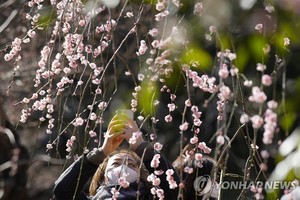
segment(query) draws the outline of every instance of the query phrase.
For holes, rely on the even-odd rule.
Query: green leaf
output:
[[[195,46],[191,46],[187,48],[187,50],[183,53],[182,60],[183,62],[188,64],[195,63],[203,70],[209,69],[212,67],[212,63],[213,61],[211,55],[206,51],[199,47]]]
[[[154,105],[154,101],[158,99],[158,95],[159,93],[157,85],[157,83],[147,80],[149,79],[144,79],[142,83],[141,84],[141,89],[138,94],[138,107],[141,112],[144,113],[145,116],[150,115],[152,115],[154,112],[155,107]]]

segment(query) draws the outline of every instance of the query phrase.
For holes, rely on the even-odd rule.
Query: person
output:
[[[3,108],[3,104],[1,94],[0,97],[0,200],[29,200],[29,195],[26,187],[28,178],[27,173],[29,165],[30,156],[28,151],[24,145],[22,145],[19,137],[18,133],[14,130],[15,128],[10,122],[7,117]]]
[[[217,183],[212,183],[210,179],[212,173],[214,169],[216,162],[213,158],[204,155],[200,161],[196,160],[195,155],[197,148],[195,144],[188,143],[183,149],[178,157],[174,160],[172,164],[178,174],[182,174],[182,181],[184,185],[183,189],[179,193],[180,199],[186,200],[203,199],[214,199],[217,197],[218,193]],[[197,179],[198,177],[207,177],[204,179],[198,179],[200,181],[205,180],[205,184],[201,183],[202,184],[197,184]],[[204,192],[207,188],[209,191]],[[203,188],[197,188],[198,186]]]
[[[113,118],[108,126],[108,130],[105,135],[103,145],[99,148],[93,150],[87,154],[82,156],[67,168],[55,182],[54,193],[56,199],[61,200],[75,199],[82,200],[93,199],[144,199],[153,199],[153,194],[157,191],[164,191],[163,194],[156,193],[157,197],[160,194],[160,199],[177,199],[178,187],[171,189],[167,180],[167,175],[163,173],[159,176],[160,180],[160,184],[156,185],[156,191],[151,183],[147,181],[148,175],[157,172],[165,172],[169,169],[174,169],[171,163],[165,157],[155,150],[152,145],[144,140],[142,136],[135,137],[139,129],[135,121],[129,118],[122,129],[120,121]],[[154,155],[160,155],[159,164],[155,169],[151,164]],[[123,140],[128,142],[130,148],[124,149],[118,149]],[[89,192],[85,192],[85,186],[92,175],[93,177],[89,188]],[[179,184],[179,177],[175,173],[173,176],[175,182]],[[131,138],[135,138],[135,142],[129,142]]]

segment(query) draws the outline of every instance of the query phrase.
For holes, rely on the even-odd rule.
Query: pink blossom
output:
[[[183,170],[185,173],[192,174],[194,170],[192,167],[190,167],[186,166]]]
[[[250,80],[245,80],[243,84],[245,85],[243,86],[250,87],[253,85],[253,82]]]
[[[156,192],[157,197],[161,200],[164,199],[164,190],[162,189],[157,189]]]
[[[266,86],[270,86],[272,83],[272,77],[270,75],[264,74],[262,77],[262,84]]]
[[[231,95],[231,91],[230,88],[224,85],[222,86],[221,86],[219,90],[220,92],[219,97],[221,100],[225,100],[229,99],[230,95]]]
[[[142,137],[142,132],[138,131],[136,132],[134,132],[128,142],[130,144],[135,144],[138,138]]]
[[[257,71],[261,71],[262,72],[266,70],[266,65],[259,63],[257,63],[256,71],[257,69]]]
[[[85,26],[86,23],[85,20],[80,20],[79,22],[79,26]]]
[[[97,117],[96,113],[92,112],[90,115],[90,118],[89,119],[93,121],[97,119]]]
[[[143,40],[140,41],[140,46],[138,51],[137,54],[138,56],[143,55],[145,54],[148,48],[145,41]]]
[[[210,154],[211,150],[211,148],[207,147],[203,149],[203,152],[207,154]]]
[[[229,73],[228,69],[226,64],[223,64],[218,73],[221,78],[226,79],[228,77]]]
[[[267,104],[268,108],[273,109],[277,108],[278,104],[276,101],[272,100],[270,100]]]
[[[274,12],[275,10],[274,6],[273,6],[269,4],[268,4],[265,6],[265,10],[270,13]]]
[[[180,190],[181,189],[185,188],[185,184],[181,182],[179,185]]]
[[[169,184],[169,188],[171,189],[175,189],[177,186],[177,184],[173,177],[174,173],[173,169],[168,169],[166,172],[166,180],[167,180]]]
[[[249,120],[249,116],[245,113],[243,113],[240,118],[240,123],[245,124],[243,123],[247,123]]]
[[[266,94],[262,91],[261,91],[259,87],[256,86],[252,88],[252,96],[249,97],[249,101],[255,102],[260,104],[264,103],[267,99],[267,98]]]
[[[90,138],[91,137],[96,137],[97,136],[96,132],[91,130],[92,131],[89,131]]]
[[[159,186],[161,182],[160,178],[158,177],[154,178],[152,181],[152,185],[155,186]]]
[[[203,12],[203,3],[202,2],[198,2],[194,5],[194,9],[193,13],[198,16],[201,16]]]
[[[84,121],[81,117],[77,117],[73,123],[74,126],[79,126],[83,125]]]
[[[123,176],[118,179],[118,183],[121,187],[126,188],[129,186],[129,182],[125,179],[127,178]]]
[[[49,143],[49,144],[46,145],[47,150],[49,150],[53,148],[53,145]]]
[[[154,28],[150,30],[149,29],[149,33],[152,37],[156,37],[158,34],[158,29]]]
[[[161,156],[159,155],[161,154],[156,154],[152,157],[154,158],[151,160],[150,166],[153,168],[157,168],[159,165],[160,161],[159,160]]]
[[[175,94],[171,94],[170,97],[170,98],[173,102],[176,98],[176,95]]]
[[[201,142],[198,144],[198,148],[202,149],[203,150],[207,147],[205,142]]]
[[[155,150],[160,151],[163,147],[163,145],[161,143],[157,142],[153,145],[153,146]]]
[[[104,110],[106,108],[107,104],[107,102],[101,101],[98,106],[98,107],[100,110]]]
[[[223,145],[225,143],[225,139],[223,135],[218,135],[216,139],[217,143],[221,145]]]
[[[156,5],[156,9],[157,11],[161,11],[165,9],[165,3],[163,2],[158,2]]]
[[[286,37],[284,39],[284,46],[286,46],[290,45],[290,39]]]
[[[185,105],[188,107],[190,107],[192,105],[190,99],[188,99],[185,101]]]
[[[169,113],[170,112],[174,111],[176,107],[174,103],[171,103],[167,105],[169,109]]]
[[[258,115],[254,115],[254,116],[250,118],[250,119],[252,123],[252,127],[256,129],[260,128],[263,124],[264,122],[263,118]]]
[[[165,172],[167,176],[172,176],[174,173],[175,172],[171,169],[169,169]]]
[[[262,33],[263,27],[264,26],[260,23],[261,24],[257,24],[255,27],[256,30],[260,33]]]
[[[131,18],[134,16],[133,12],[127,12],[126,15],[126,17]]]
[[[188,129],[189,123],[187,122],[185,122],[179,126],[179,129],[182,131],[186,131]]]
[[[195,155],[195,159],[198,161],[202,160],[203,156],[201,153],[196,153]]]
[[[198,142],[198,138],[199,137],[195,136],[191,138],[190,141],[191,144],[196,144]]]
[[[156,188],[154,187],[153,186],[150,190],[152,195],[156,195]]]

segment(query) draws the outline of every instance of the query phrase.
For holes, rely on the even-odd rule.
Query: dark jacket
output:
[[[97,191],[97,194],[93,197],[88,197],[84,192],[84,187],[89,178],[93,176],[96,171],[98,167],[103,161],[106,156],[103,153],[100,149],[91,151],[87,156],[86,154],[76,161],[66,170],[61,175],[55,183],[54,194],[57,200],[68,200],[72,199],[81,200],[91,200],[98,199],[100,200],[111,199],[111,195],[110,191],[113,186],[100,186]],[[152,159],[154,154],[156,153],[151,144],[147,142],[143,142],[136,150],[137,155],[143,158],[143,162],[150,174],[154,172],[154,170],[150,165]],[[169,189],[169,183],[167,182],[165,173],[160,176],[161,182],[159,187],[164,190],[164,195],[166,200],[170,200],[177,199],[178,188],[174,189]],[[118,199],[136,199],[137,189],[137,184],[131,183],[128,188],[122,188]],[[164,172],[169,169],[174,169],[170,162],[162,155],[161,155],[159,167],[155,170],[163,170]],[[153,199],[152,195],[149,190],[144,187],[139,187],[142,188],[139,192],[140,194],[140,199]],[[174,178],[179,185],[179,179],[177,174],[174,174]],[[144,150],[146,150],[144,156],[143,155]]]

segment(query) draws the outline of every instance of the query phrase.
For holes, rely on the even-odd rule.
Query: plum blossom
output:
[[[190,140],[191,145],[192,144],[196,144],[198,141],[198,137],[197,136],[193,136]]]
[[[49,150],[53,148],[53,145],[49,143],[46,145],[47,150]]]
[[[252,127],[256,129],[260,128],[263,124],[264,122],[263,118],[258,115],[255,115],[250,118],[250,119],[252,123]]]
[[[150,165],[152,168],[157,168],[159,165],[160,161],[159,160],[161,156],[159,155],[161,154],[155,154],[152,159]]]
[[[153,146],[155,150],[160,151],[162,151],[160,150],[164,147],[163,146],[161,143],[157,142],[156,142]]]
[[[272,83],[272,77],[270,75],[264,74],[262,77],[262,84],[266,86],[270,86]]]
[[[266,70],[266,65],[259,63],[257,63],[256,71],[257,69],[257,71],[261,71],[262,72]]]
[[[221,145],[223,145],[225,143],[225,139],[223,135],[218,135],[216,139],[217,143]]]
[[[137,139],[141,137],[142,137],[142,132],[138,131],[139,132],[135,132],[131,135],[133,136],[129,139],[129,144],[135,144]]]
[[[273,109],[277,108],[278,104],[276,101],[272,100],[268,101],[267,104],[268,108]]]
[[[129,186],[129,182],[126,180],[126,176],[129,174],[123,174],[123,176],[118,179],[118,183],[121,187],[126,188]]]
[[[284,39],[284,45],[285,47],[289,45],[290,45],[290,39],[286,37]]]
[[[274,12],[275,10],[274,6],[273,6],[269,4],[268,4],[265,6],[265,10],[270,13]]]
[[[265,144],[269,144],[272,143],[272,140],[277,127],[277,115],[272,109],[268,108],[265,112],[264,117],[265,124],[264,125],[263,141]]]
[[[156,5],[156,10],[159,11],[163,11],[165,8],[165,3],[162,1],[158,1]]]
[[[226,100],[228,100],[231,94],[231,91],[229,87],[224,85],[222,86],[221,86],[219,90],[220,92],[218,95],[219,99],[223,101]]]
[[[155,20],[159,22],[160,21],[165,17],[169,15],[169,11],[165,10],[165,11],[159,13],[155,15]]]
[[[150,30],[149,29],[149,33],[152,37],[156,37],[157,36],[159,32],[158,33],[158,29],[154,28]]]
[[[76,140],[76,137],[75,136],[71,136],[71,138],[67,140],[66,147],[67,147],[66,151],[69,152],[71,151],[75,140]]]
[[[101,101],[98,106],[98,107],[100,110],[104,110],[107,106],[107,102]]]
[[[192,167],[190,167],[186,166],[183,170],[185,173],[192,174],[194,170]]]
[[[229,74],[228,67],[226,64],[223,64],[220,68],[218,73],[221,78],[226,79],[227,78]]]
[[[203,3],[202,2],[198,2],[194,5],[194,9],[193,13],[198,16],[202,16],[203,12]]]
[[[96,137],[97,135],[95,131],[91,130],[90,132],[89,130],[89,136],[92,137]]]
[[[176,107],[174,103],[171,103],[167,105],[169,109],[169,113],[170,112],[174,111]]]
[[[163,200],[164,198],[164,190],[162,189],[156,189],[156,194],[159,199],[159,200]]]
[[[169,184],[169,188],[172,189],[174,189],[178,187],[178,186],[175,180],[174,179],[173,175],[174,173],[173,169],[168,169],[166,172],[166,180],[167,180]]]
[[[159,177],[158,177],[153,173],[152,172],[149,176],[148,174],[147,181],[152,183],[152,185],[157,187],[158,186],[159,186],[161,181]]]
[[[263,24],[260,23],[256,25],[255,28],[259,33],[262,33],[263,28]]]
[[[133,12],[127,12],[126,15],[126,17],[131,18],[134,16]]]
[[[250,80],[245,80],[243,84],[245,85],[243,86],[250,87],[253,85],[253,82]]]
[[[242,124],[247,123],[250,119],[249,115],[245,113],[243,113],[240,118],[240,123]]]
[[[186,131],[188,129],[189,123],[187,122],[185,122],[179,126],[179,129],[182,131]]]
[[[208,92],[213,93],[217,91],[217,86],[215,85],[215,81],[216,81],[215,77],[208,77],[208,75],[203,75],[200,77],[196,71],[193,71],[187,68],[183,68],[183,69],[185,72],[187,77],[191,79],[192,79],[193,87],[197,87],[206,92]]]
[[[4,57],[5,61],[9,61],[10,60],[17,55],[18,55],[21,50],[21,46],[22,40],[19,38],[15,38],[13,42],[12,43],[10,52],[6,54],[5,55]]]
[[[197,153],[195,154],[195,158],[197,161],[201,161],[203,159],[203,155],[201,153]]]
[[[74,126],[79,126],[83,125],[84,121],[81,117],[77,117],[73,123]]]
[[[198,148],[202,150],[204,153],[209,154],[211,151],[212,150],[208,147],[207,146],[205,142],[201,142],[198,144]]]
[[[257,104],[261,104],[264,103],[267,99],[267,98],[266,94],[262,91],[261,91],[259,87],[256,86],[252,88],[252,94],[253,95],[249,96],[249,101],[259,103]]]
[[[146,52],[148,48],[145,41],[143,40],[140,41],[140,46],[138,51],[137,54],[139,56],[144,55]]]

